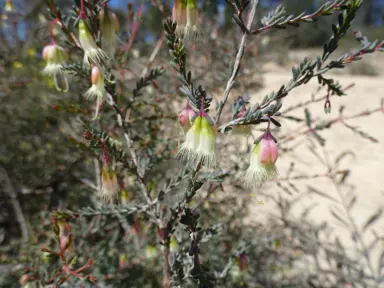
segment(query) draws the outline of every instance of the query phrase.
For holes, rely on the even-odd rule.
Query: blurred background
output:
[[[1,23],[0,34],[0,251],[0,274],[6,275],[25,258],[31,257],[33,249],[23,246],[21,239],[32,239],[32,246],[45,241],[39,229],[50,230],[49,212],[55,209],[78,209],[92,204],[91,192],[82,179],[94,177],[87,152],[80,149],[81,143],[75,122],[80,110],[91,115],[92,103],[85,101],[81,94],[88,86],[88,81],[72,78],[69,93],[57,93],[52,80],[42,76],[40,72],[44,66],[40,52],[50,41],[47,7],[44,0],[13,0],[14,10],[9,13],[4,10],[5,1],[0,0]],[[363,112],[376,109],[384,95],[384,55],[376,52],[345,68],[331,73],[345,87],[350,86],[347,97],[333,98],[331,119],[338,119],[333,126],[321,135],[328,141],[323,148],[313,142],[307,134],[295,137],[301,121],[282,120],[283,127],[275,133],[288,140],[279,160],[280,177],[266,188],[264,192],[256,196],[250,191],[242,191],[247,213],[241,216],[250,230],[254,229],[254,220],[268,231],[268,223],[276,213],[299,225],[319,225],[327,221],[333,233],[327,240],[340,239],[354,261],[359,258],[355,252],[359,245],[348,229],[341,228],[330,205],[344,203],[352,192],[358,199],[355,211],[346,213],[361,227],[371,215],[384,208],[384,190],[382,186],[384,171],[384,145],[383,114],[377,113],[362,119]],[[336,22],[336,16],[327,16],[310,25],[271,31],[249,39],[243,65],[231,99],[247,93],[254,104],[272,91],[276,91],[291,78],[291,69],[306,57],[321,55],[323,46],[332,34],[331,24]],[[167,97],[172,105],[169,111],[177,113],[182,99],[177,91],[177,83],[170,69],[167,46],[162,39],[164,17],[171,14],[173,1],[133,1],[111,0],[109,6],[119,17],[121,29],[118,35],[120,50],[125,46],[132,32],[130,23],[142,5],[143,16],[130,53],[125,81],[126,88],[131,91],[142,72],[150,66],[165,65],[167,72],[160,89],[147,88],[146,94]],[[197,61],[190,61],[190,70],[194,71],[195,79],[203,84],[215,100],[221,100],[229,72],[228,68],[233,61],[238,46],[240,33],[232,18],[232,10],[223,0],[197,1],[201,17],[200,21],[203,34],[200,43],[189,46],[190,56]],[[348,33],[342,40],[334,58],[359,48],[353,32],[359,30],[372,41],[384,39],[384,0],[364,0],[363,6]],[[261,0],[254,26],[260,26],[260,19],[279,4],[283,4],[288,14],[310,13],[327,1],[315,0]],[[284,103],[285,108],[296,106],[325,93],[314,80],[291,93]],[[372,249],[372,260],[378,272],[384,264],[382,251],[383,243],[384,221],[380,220],[375,223],[376,231],[363,236],[367,243],[377,242]],[[340,158],[344,161],[340,170],[348,171],[345,193],[340,191],[339,186],[331,186],[329,163],[339,163]],[[324,119],[323,103],[312,102],[307,105],[317,122]],[[54,0],[56,5],[63,8],[63,13],[70,13],[74,1]],[[240,193],[240,179],[229,181],[227,193]],[[337,116],[343,109],[348,116],[362,114],[349,120],[347,128]],[[241,157],[247,158],[251,141],[243,138]],[[299,120],[305,116],[302,108],[288,115]],[[7,281],[4,287],[16,282],[21,273],[15,272]],[[147,61],[157,45],[161,48],[152,64]],[[314,209],[310,217],[298,218],[310,207]],[[286,244],[272,241],[276,251]],[[115,284],[110,287],[137,287],[132,285]],[[292,241],[284,248],[296,251]],[[81,59],[81,53],[74,53],[74,59]],[[365,261],[360,268],[363,272],[368,265]],[[291,203],[290,210],[280,203]],[[68,48],[68,43],[62,38],[61,44]],[[224,149],[231,149],[229,139]],[[258,135],[260,129],[254,129],[254,136]],[[236,223],[236,216],[231,215],[230,219]],[[153,284],[138,287],[159,287]],[[161,168],[153,173],[161,173]]]

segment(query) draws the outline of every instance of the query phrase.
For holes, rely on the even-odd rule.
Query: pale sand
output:
[[[355,157],[346,157],[339,167],[342,169],[351,169],[351,173],[348,183],[354,186],[358,200],[352,212],[353,217],[360,228],[368,217],[379,208],[384,208],[384,113],[377,113],[368,117],[347,121],[349,125],[357,126],[362,130],[378,139],[380,143],[374,143],[362,138],[340,124],[336,124],[330,129],[320,132],[327,141],[324,151],[328,154],[328,158],[333,161],[341,152],[348,150],[355,152]],[[314,118],[320,117],[325,120],[337,117],[339,106],[343,104],[346,108],[343,115],[348,116],[365,110],[379,107],[381,98],[384,98],[384,73],[380,70],[384,61],[384,55],[370,55],[367,60],[379,71],[379,75],[375,77],[368,77],[338,73],[330,74],[344,86],[352,83],[356,85],[348,91],[348,97],[332,97],[332,114],[325,115],[323,109],[323,102],[316,103],[309,106]],[[334,236],[338,236],[347,247],[353,247],[350,234],[331,215],[329,208],[335,206],[331,201],[317,195],[313,195],[302,198],[292,211],[292,215],[297,216],[306,207],[314,203],[318,204],[309,215],[310,219],[317,223],[326,220],[334,229]],[[294,152],[281,155],[277,163],[281,177],[285,177],[285,172],[294,157],[298,157],[300,162],[296,161],[296,173],[299,172],[310,175],[317,173],[327,173],[326,168],[321,166],[307,148],[309,143],[303,136],[300,141],[306,143]],[[265,188],[268,193],[278,193],[288,199],[293,199],[301,193],[305,193],[308,184],[339,200],[340,198],[331,182],[326,179],[318,179],[314,180],[302,180],[292,181],[301,191],[292,195],[285,193],[274,184],[269,184]],[[288,83],[291,77],[291,73],[275,71],[278,69],[270,69],[274,72],[264,74],[265,88],[255,93],[250,93],[252,102],[260,101],[267,94],[274,90],[278,90],[282,84]],[[286,99],[282,110],[296,103],[310,99],[311,95],[319,86],[315,78],[307,84],[292,91]],[[269,218],[268,213],[276,213],[276,208],[272,202],[260,196],[257,200],[262,200],[265,205],[259,205],[255,198],[252,204],[252,210],[251,218],[258,221]],[[298,126],[295,122],[283,120],[281,121],[283,134],[289,131],[294,135]],[[384,248],[384,243],[382,242],[373,253],[373,263],[377,266],[379,254]],[[384,216],[373,227],[379,234],[384,235]],[[304,117],[303,109],[298,109],[293,115]],[[365,240],[370,241],[373,233],[367,232]],[[305,56],[305,52],[298,52],[293,55]],[[281,71],[289,71],[286,67]],[[324,95],[325,89],[319,95]],[[272,65],[268,66],[277,68]],[[321,154],[321,150],[317,150]],[[340,211],[344,211],[341,207]]]

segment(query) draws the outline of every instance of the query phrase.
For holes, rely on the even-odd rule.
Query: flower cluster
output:
[[[195,163],[210,168],[214,168],[216,164],[215,144],[216,132],[214,123],[204,110],[204,104],[198,113],[194,111],[188,102],[181,112],[178,120],[181,127],[186,132],[185,139],[178,152],[177,157],[185,160],[190,163]],[[276,140],[272,135],[270,131],[270,122],[268,123],[267,131],[255,141],[255,146],[251,154],[250,164],[246,174],[246,185],[249,187],[260,187],[263,183],[276,177],[278,173],[275,163],[278,157],[278,149],[276,144]],[[250,125],[245,125],[244,128],[234,133],[251,134]],[[236,117],[242,117],[246,111],[245,106]]]
[[[190,162],[195,162],[202,165],[212,168],[216,166],[215,143],[216,132],[213,127],[213,122],[209,116],[202,109],[198,115],[195,115],[191,121],[193,125],[187,130],[185,142],[181,146],[179,151],[178,156]],[[190,120],[188,119],[184,121],[184,126]],[[180,120],[180,124],[182,123]]]

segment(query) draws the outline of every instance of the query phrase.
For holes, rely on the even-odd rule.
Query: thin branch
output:
[[[224,94],[224,101],[221,103],[217,113],[216,120],[216,124],[218,124],[224,107],[228,99],[231,89],[232,89],[240,67],[240,63],[244,54],[245,45],[246,45],[247,32],[245,31],[243,34],[237,54],[235,62],[233,69],[232,74],[227,83],[226,88]],[[256,9],[259,3],[259,0],[254,0],[252,8],[250,12],[248,21],[247,25],[247,29],[249,30],[253,22],[256,11]]]

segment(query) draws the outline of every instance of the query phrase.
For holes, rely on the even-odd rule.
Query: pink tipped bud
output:
[[[179,122],[180,126],[184,129],[185,133],[189,129],[196,114],[189,104],[188,102],[187,104],[184,109],[183,109],[179,115]]]
[[[100,81],[102,77],[101,73],[100,72],[100,71],[97,66],[93,66],[92,68],[91,77],[91,83],[97,85]]]

